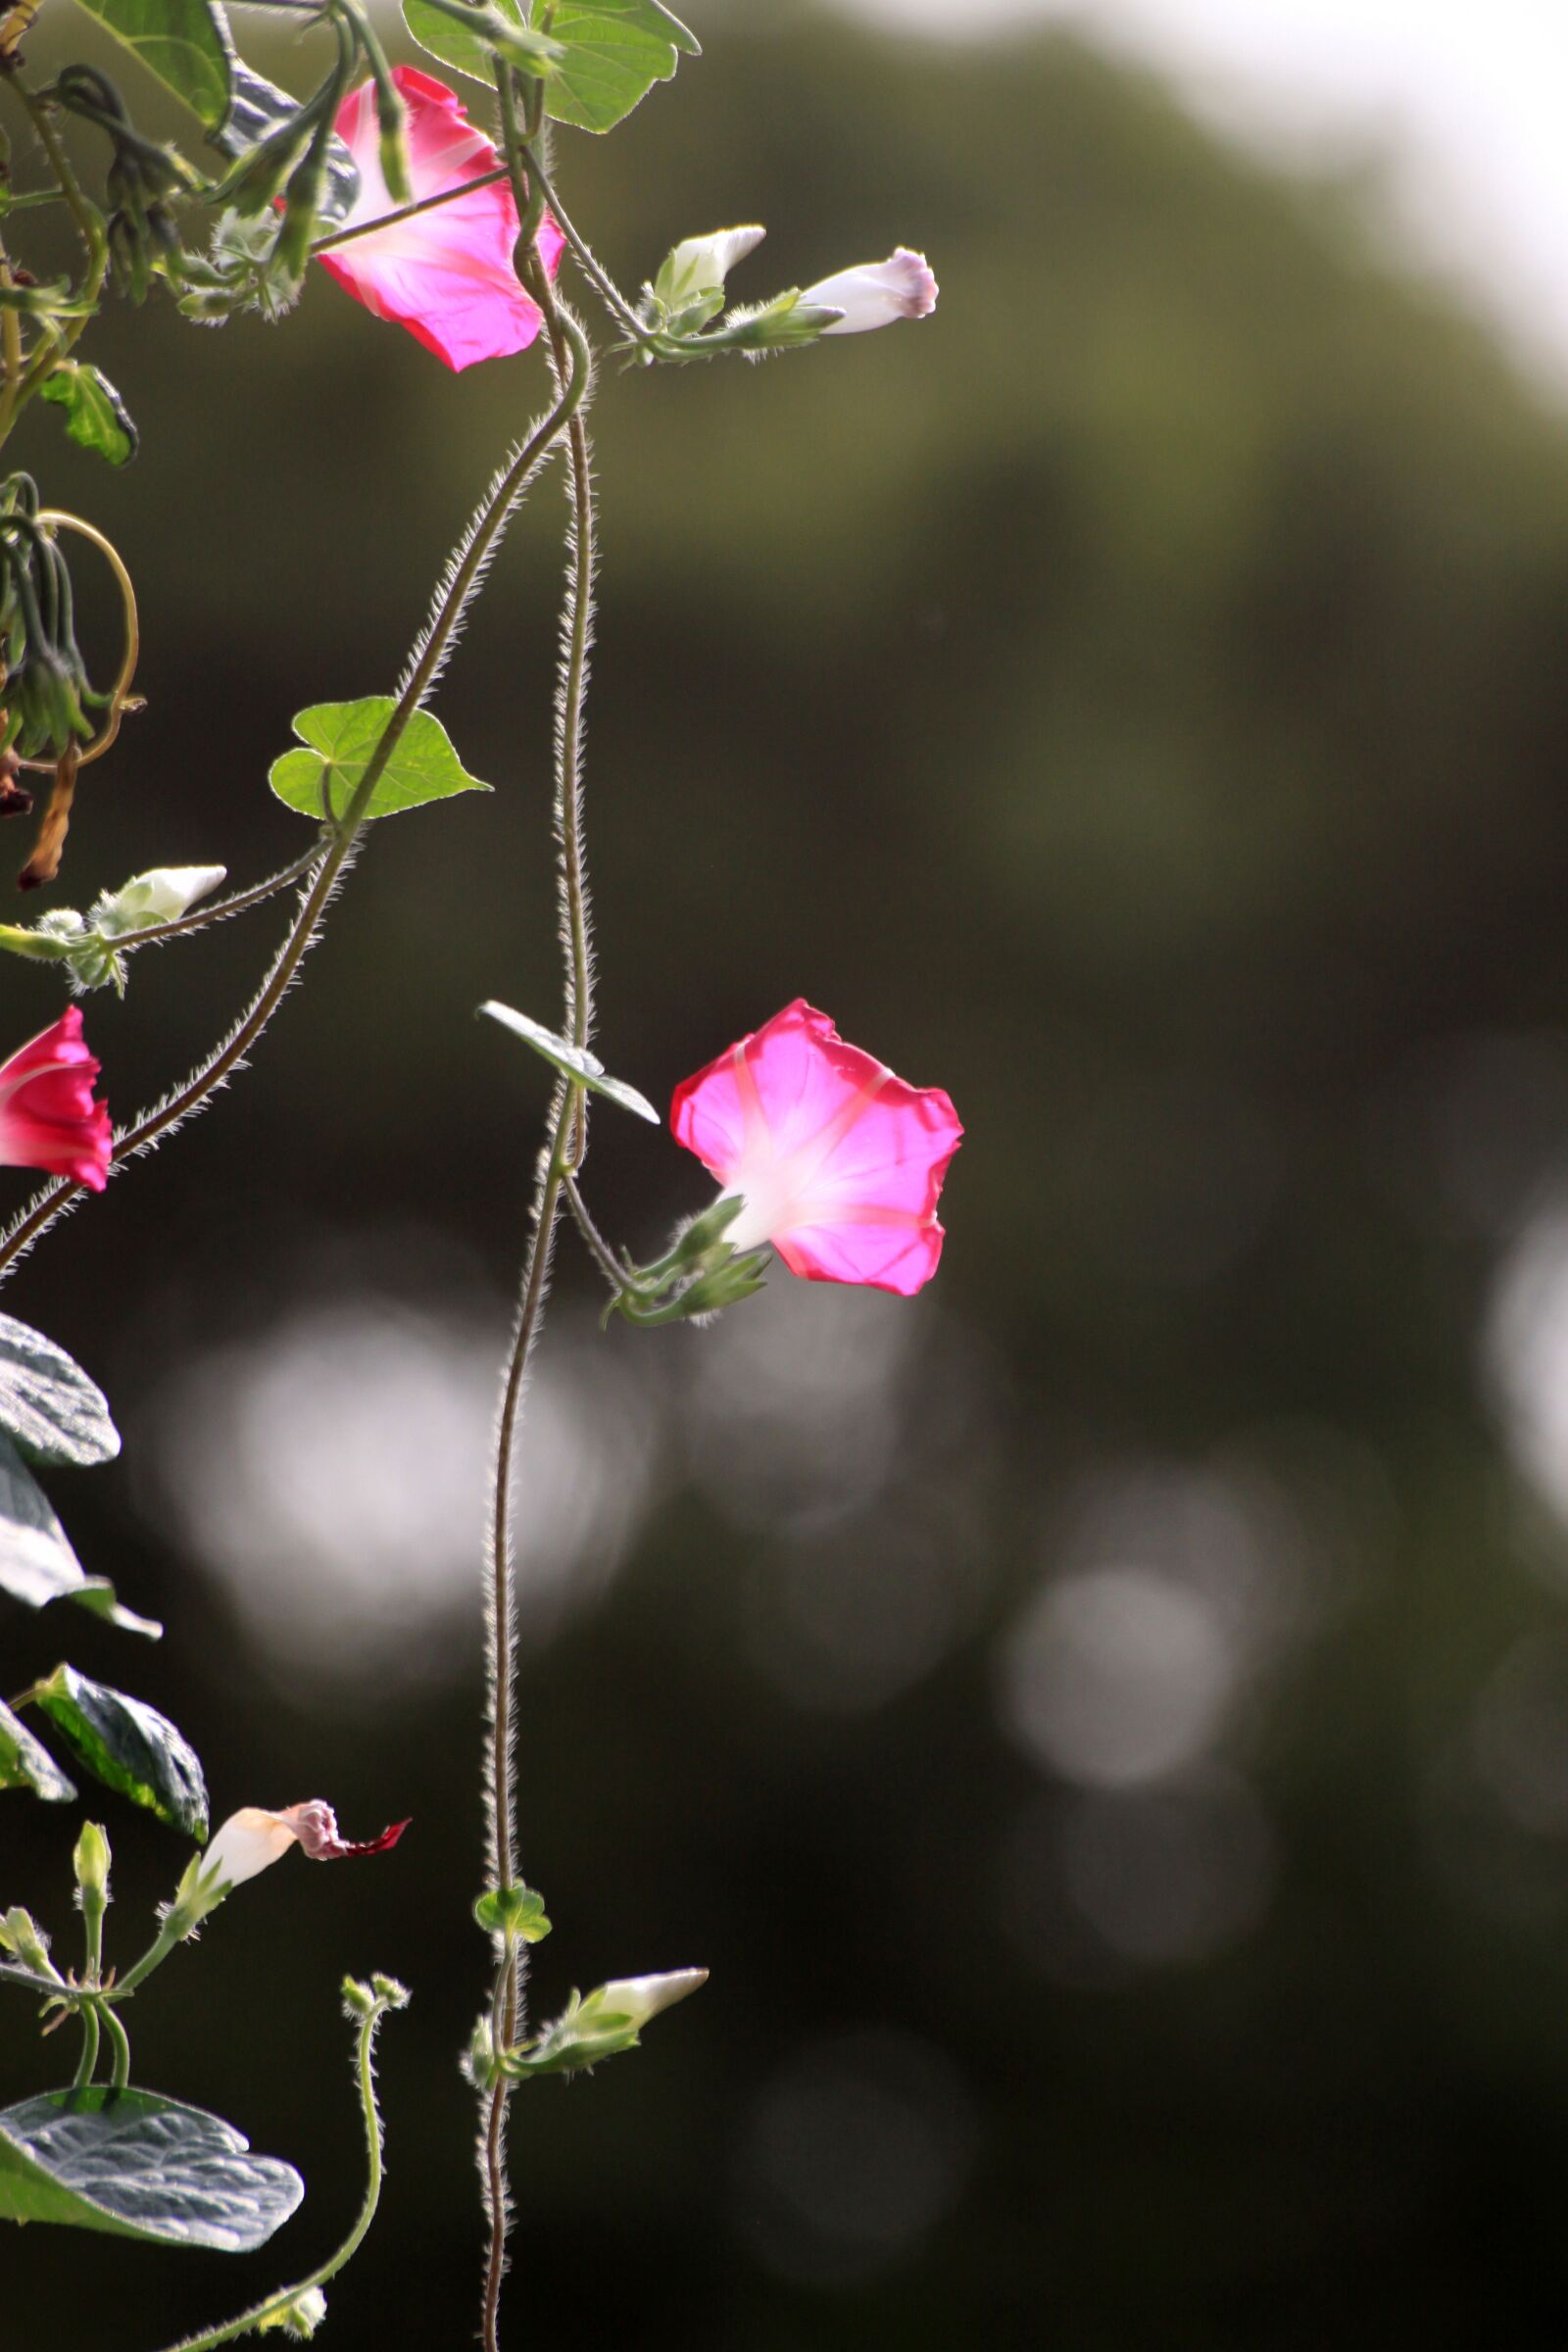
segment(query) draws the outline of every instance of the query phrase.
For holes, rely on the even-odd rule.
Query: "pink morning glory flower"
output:
[[[297,1841],[311,1859],[336,1859],[379,1853],[396,1845],[409,1821],[393,1824],[372,1839],[355,1842],[341,1838],[332,1808],[321,1800],[310,1800],[276,1812],[249,1806],[229,1817],[216,1832],[196,1867],[204,1886],[225,1889],[260,1874]]]
[[[923,255],[900,248],[884,262],[858,266],[811,285],[801,294],[801,305],[836,309],[844,315],[822,331],[828,335],[867,331],[904,318],[923,318],[935,310],[938,294],[937,282]]]
[[[724,1236],[740,1251],[770,1242],[792,1272],[808,1279],[862,1284],[912,1296],[936,1270],[944,1236],[935,1212],[945,1173],[963,1132],[947,1092],[911,1087],[867,1054],[840,1040],[830,1019],[799,999],[675,1091],[670,1117],[673,1133],[744,1205]]]
[[[498,181],[328,250],[318,257],[332,276],[376,317],[401,324],[455,370],[526,349],[540,332],[542,313],[516,280],[512,259],[519,221],[509,184]],[[471,124],[453,90],[415,69],[400,66],[391,74],[408,109],[406,131],[413,198],[416,202],[457,188],[494,169],[498,159],[493,143]],[[356,226],[396,210],[382,177],[373,86],[368,82],[351,94],[337,114],[335,128],[352,153],[360,177],[360,193],[343,226]],[[564,238],[547,214],[538,232],[538,249],[552,276],[558,269]]]
[[[84,1043],[80,1010],[74,1005],[0,1066],[0,1165],[31,1167],[66,1177],[93,1192],[104,1191],[113,1149],[108,1106],[93,1100],[93,1085],[101,1066]]]

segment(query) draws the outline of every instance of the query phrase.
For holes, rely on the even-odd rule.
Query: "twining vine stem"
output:
[[[115,1165],[121,1165],[154,1145],[163,1134],[202,1106],[251,1051],[281,1004],[355,850],[373,793],[414,712],[420,707],[440,670],[453,634],[516,502],[587,393],[587,368],[580,368],[562,385],[556,405],[520,447],[485,494],[461,556],[436,592],[433,617],[386,726],[327,846],[313,853],[314,869],[295,917],[255,999],[235,1026],[181,1087],[115,1136]],[[75,1199],[82,1188],[64,1179],[39,1194],[0,1238],[0,1278]]]
[[[355,2054],[355,2072],[366,2136],[368,2175],[365,2196],[356,2221],[340,2246],[308,2277],[263,2300],[229,2322],[182,2339],[170,2352],[209,2352],[279,2317],[304,2296],[323,2285],[352,2259],[372,2224],[378,2203],[383,2179],[381,2124],[374,2091],[373,2047],[376,2031],[387,2008],[400,2004],[406,1996],[395,1986],[396,2000],[378,1997],[360,2023]],[[387,1980],[376,1980],[384,1988]]]
[[[571,519],[556,749],[555,824],[559,848],[558,890],[564,965],[564,1026],[574,1045],[586,1047],[592,1030],[592,976],[588,896],[582,817],[581,767],[595,554],[595,518],[590,449],[584,420],[593,360],[585,335],[558,295],[536,248],[543,206],[543,173],[530,186],[512,73],[503,66],[496,74],[503,134],[519,222],[518,253],[522,281],[542,310],[557,383],[581,389],[568,423],[568,492]],[[532,1226],[498,1415],[489,1553],[489,1805],[494,1884],[513,1886],[517,1873],[514,1724],[515,1665],[512,1494],[515,1441],[525,1396],[530,1359],[541,1327],[563,1187],[581,1165],[588,1140],[584,1091],[563,1082],[557,1091],[537,1184]],[[482,2308],[484,2352],[498,2352],[497,2327],[510,2217],[506,2171],[506,2117],[511,2085],[502,2078],[488,2090],[481,2140],[489,2238]],[[514,2047],[522,2029],[522,1945],[507,1936],[498,1954],[492,2012],[498,2049]],[[541,100],[529,94],[526,141],[535,146],[543,134]]]

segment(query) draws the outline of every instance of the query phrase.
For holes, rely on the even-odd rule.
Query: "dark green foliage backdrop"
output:
[[[666,1429],[632,1557],[530,1657],[522,1692],[524,1850],[558,1926],[536,1961],[546,1999],[622,1970],[709,1961],[712,1985],[596,2081],[518,2101],[513,2343],[721,2352],[934,2347],[1557,2343],[1568,2312],[1562,1535],[1509,1465],[1478,1348],[1500,1253],[1568,1156],[1568,437],[1473,329],[1377,266],[1347,194],[1277,184],[1210,147],[1153,88],[1058,41],[956,55],[875,44],[823,16],[692,5],[709,52],[612,142],[563,141],[560,172],[606,261],[635,282],[677,235],[755,216],[772,232],[740,293],[923,243],[944,285],[936,320],[764,368],[607,381],[597,419],[606,566],[590,767],[607,1059],[654,1097],[800,990],[913,1079],[948,1083],[967,1123],[937,1293],[789,1325],[793,1394],[725,1334],[605,1343]],[[134,2018],[139,2079],[217,2106],[310,2177],[308,2207],[270,2254],[230,2264],[27,2233],[5,2246],[7,2341],[128,2352],[223,2314],[328,2246],[359,2192],[336,1979],[385,1966],[416,1988],[383,2044],[392,2177],[378,2232],[331,2296],[333,2344],[467,2342],[479,2245],[457,2056],[480,1994],[476,1596],[416,1675],[332,1653],[285,1673],[182,1544],[147,1469],[189,1350],[258,1343],[311,1286],[493,1311],[517,1258],[542,1085],[469,1011],[495,994],[549,1017],[556,1002],[546,830],[555,486],[521,519],[440,704],[464,761],[498,787],[376,837],[255,1069],[202,1125],[52,1235],[7,1295],[103,1377],[128,1426],[122,1465],[54,1481],[84,1560],[171,1626],[157,1652],[73,1623],[72,1656],[165,1705],[205,1754],[218,1809],[328,1793],[355,1835],[416,1815],[396,1861],[318,1875],[294,1860],[238,1896]],[[532,358],[455,378],[318,281],[288,331],[195,332],[163,307],[109,321],[95,350],[144,426],[144,455],[122,477],[89,468],[40,414],[23,459],[118,537],[144,594],[148,711],[83,790],[58,903],[164,858],[261,873],[299,838],[263,784],[298,706],[386,688],[458,521],[541,389]],[[128,1002],[87,1008],[120,1112],[159,1091],[241,1003],[272,926],[266,915],[137,966]],[[1140,1472],[1135,1571],[1180,1553],[1174,1615],[1143,1581],[1098,1591],[1152,1609],[1103,1690],[1071,1642],[1029,1683],[1041,1585],[1081,1573],[1083,1494]],[[643,1246],[704,1192],[666,1144],[606,1113],[591,1172],[606,1222]],[[5,1799],[3,1886],[65,1934],[70,1817]],[[185,1849],[112,1807],[123,1957]],[[744,1443],[688,1405],[706,1346],[740,1387]],[[67,1629],[10,1617],[15,1684],[54,1662]],[[17,2097],[53,2079],[17,2002],[4,2075]],[[8,1038],[52,1015],[50,983],[8,974]],[[1248,1578],[1225,1582],[1238,1496],[1257,1495]],[[1126,1761],[1123,1735],[1186,1759],[1171,1786]],[[297,1409],[332,1418],[327,1372]],[[563,1311],[593,1289],[568,1260]]]

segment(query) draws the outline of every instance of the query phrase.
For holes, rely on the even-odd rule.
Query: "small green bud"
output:
[[[10,1952],[33,1973],[61,1981],[48,1956],[48,1937],[36,1925],[27,1910],[14,1905],[0,1920],[0,1948]]]
[[[255,2330],[258,2334],[279,2329],[293,2340],[310,2340],[326,2316],[326,2298],[321,2289],[314,2286],[302,2289],[284,2306],[256,2323]]]
[[[74,1852],[74,1867],[83,1909],[93,1905],[101,1914],[109,1899],[109,1876],[111,1864],[111,1850],[106,1834],[100,1826],[89,1822],[84,1824]]]
[[[486,2013],[477,2018],[464,2063],[464,2070],[475,2089],[486,2090],[493,2088],[500,2071],[497,2064],[490,2016]]]
[[[408,1989],[397,1980],[387,1975],[378,1973],[372,1976],[372,1989],[377,2000],[386,2008],[401,2009],[406,2007],[412,1997]]]
[[[363,2023],[373,2014],[377,2006],[376,1996],[370,1985],[347,1976],[340,1986],[345,2013],[351,2021]]]

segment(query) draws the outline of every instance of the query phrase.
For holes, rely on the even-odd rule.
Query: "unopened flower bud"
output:
[[[654,297],[672,315],[706,296],[721,294],[730,270],[757,248],[766,233],[762,227],[755,224],[715,231],[707,236],[684,240],[668,253],[654,282]]]
[[[311,2340],[326,2316],[326,2298],[321,2288],[313,2286],[301,2289],[289,2299],[288,2303],[255,2323],[255,2332],[260,2333],[278,2330],[295,2340]]]
[[[837,273],[806,289],[801,298],[803,305],[830,308],[843,315],[822,331],[827,334],[844,334],[870,330],[906,318],[923,318],[935,310],[938,293],[937,282],[923,256],[901,247],[883,263],[861,265]]]
[[[33,1973],[59,1981],[58,1974],[48,1956],[48,1937],[36,1925],[27,1910],[14,1905],[0,1920],[0,1947],[12,1954]]]
[[[696,1968],[609,1982],[587,1997],[580,2013],[585,2021],[592,2012],[601,2017],[616,2016],[638,2031],[655,2016],[693,1993],[708,1982],[709,1970]]]
[[[100,1826],[89,1822],[84,1824],[74,1851],[74,1867],[82,1908],[93,1908],[101,1915],[108,1902],[111,1850],[106,1834]]]
[[[130,880],[115,893],[103,893],[89,911],[89,924],[103,935],[117,937],[164,922],[177,920],[226,879],[226,868],[219,865],[155,868]]]

